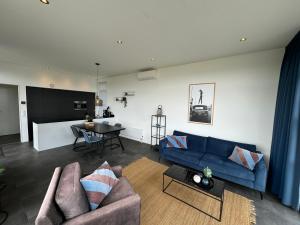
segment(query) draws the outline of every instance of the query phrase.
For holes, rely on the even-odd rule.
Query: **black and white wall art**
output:
[[[214,101],[215,95],[215,83],[201,83],[197,84],[190,84],[189,87],[189,122],[201,123],[208,124],[213,124]]]

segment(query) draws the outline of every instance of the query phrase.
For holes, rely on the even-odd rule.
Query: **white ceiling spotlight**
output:
[[[246,42],[247,40],[247,38],[246,37],[242,37],[240,40],[240,42]]]
[[[155,58],[150,58],[151,61],[155,61]]]
[[[44,4],[48,5],[49,3],[49,1],[47,0],[40,0],[40,2],[42,2]]]

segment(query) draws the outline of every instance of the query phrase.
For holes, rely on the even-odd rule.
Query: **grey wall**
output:
[[[0,84],[0,136],[4,135],[15,134],[20,133],[19,124],[19,115],[18,96],[18,88],[17,86],[9,85],[4,85]]]

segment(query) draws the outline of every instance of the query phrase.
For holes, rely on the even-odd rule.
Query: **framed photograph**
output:
[[[208,124],[213,124],[214,101],[215,95],[215,83],[202,83],[198,84],[190,84],[189,87],[189,122],[201,123]]]

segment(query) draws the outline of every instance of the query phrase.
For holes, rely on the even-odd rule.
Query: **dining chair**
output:
[[[104,139],[95,135],[93,136],[94,135],[89,135],[85,130],[81,129],[80,131],[82,132],[84,139],[86,143],[86,144],[90,146],[91,149],[92,145],[96,144],[97,148],[97,150],[98,150],[100,146],[98,145],[102,144],[102,148],[104,149]]]
[[[104,135],[103,134],[99,134],[95,133],[94,135],[100,137],[100,138],[104,138]],[[101,122],[101,124],[109,125],[109,122],[108,121],[105,121]]]
[[[73,149],[74,151],[78,151],[79,150],[75,150],[84,146],[81,145],[77,145],[76,147],[77,142],[79,138],[83,138],[83,135],[79,128],[75,127],[77,126],[72,125],[71,128],[72,132],[75,137],[75,140],[73,144]]]
[[[109,146],[111,150],[117,148],[121,147],[119,146],[121,145],[117,143],[113,143],[113,139],[118,139],[119,135],[120,135],[120,131],[115,131],[117,132],[110,133],[105,135],[105,140],[109,140],[110,141],[110,145]],[[123,126],[119,123],[115,123],[114,126],[118,127],[122,127]]]

